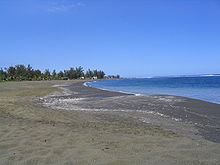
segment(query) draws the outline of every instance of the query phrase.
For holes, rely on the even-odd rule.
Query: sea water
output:
[[[109,80],[100,81],[94,82],[89,82],[85,84],[92,87],[108,90],[135,94],[140,95],[169,95],[182,96],[201,100],[220,104],[220,76],[191,76],[187,77],[186,76],[182,77],[165,77],[151,78],[131,79]]]

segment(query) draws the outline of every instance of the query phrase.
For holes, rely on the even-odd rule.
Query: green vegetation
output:
[[[11,66],[7,68],[3,69],[1,67],[0,72],[0,81],[20,81],[27,80],[25,81],[38,80],[55,80],[82,79],[88,78],[90,79],[94,79],[113,78],[117,78],[121,77],[119,75],[115,76],[109,76],[105,77],[105,75],[104,71],[98,70],[89,70],[85,72],[84,71],[83,67],[79,66],[80,67],[73,68],[73,67],[68,70],[60,71],[61,72],[56,72],[56,70],[53,70],[51,73],[49,69],[47,69],[43,72],[42,72],[38,69],[33,69],[29,64],[27,67],[24,65],[17,65],[15,66]]]

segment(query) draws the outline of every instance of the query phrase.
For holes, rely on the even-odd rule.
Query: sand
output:
[[[59,165],[82,164],[157,164],[161,165],[184,164],[220,164],[220,148],[218,132],[219,126],[218,105],[180,97],[166,96],[136,96],[113,92],[109,92],[82,86],[82,82],[76,81],[52,81],[36,82],[14,82],[0,83],[0,165],[7,165],[12,164],[19,165],[40,165],[55,164]],[[211,111],[210,115],[207,113],[207,109]]]

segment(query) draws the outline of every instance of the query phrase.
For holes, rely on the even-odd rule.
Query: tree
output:
[[[15,80],[19,81],[26,80],[43,80],[60,79],[64,80],[71,79],[78,79],[85,76],[86,78],[90,78],[97,77],[98,79],[102,79],[105,77],[105,73],[101,70],[92,70],[88,69],[85,73],[83,67],[80,66],[75,68],[73,67],[68,70],[61,71],[57,73],[56,70],[53,70],[52,75],[49,70],[50,69],[46,69],[43,74],[39,69],[36,70],[32,68],[30,64],[26,67],[24,66],[26,65],[17,65],[6,68],[4,70],[0,68],[0,81],[11,81]],[[107,76],[110,78],[117,78],[121,77],[119,75],[115,76],[114,75],[112,76]]]
[[[30,80],[34,79],[35,75],[35,73],[30,64],[28,64],[26,71],[26,75],[28,80]]]
[[[85,73],[86,78],[92,78],[94,75],[93,71],[92,71],[89,69],[86,73],[86,75]]]
[[[52,79],[55,79],[53,80],[57,79],[57,75],[56,70],[53,70],[52,75]]]
[[[14,69],[14,79],[19,80],[26,80],[27,79],[26,74],[26,67],[23,65],[16,65]]]
[[[58,74],[58,78],[61,79],[64,77],[64,74],[61,70]]]
[[[103,79],[105,75],[105,73],[104,72],[100,70],[101,71],[95,70],[91,70],[89,69],[86,73],[86,75],[85,73],[86,78],[90,78],[97,77],[99,79]]]
[[[70,79],[76,79],[77,77],[76,70],[74,68],[70,68],[70,70],[66,70],[65,72],[65,76],[69,78]]]
[[[37,69],[38,70],[34,70],[33,73],[34,77],[33,80],[41,80],[42,79],[42,75],[41,71]]]
[[[8,79],[11,80],[15,80],[15,78],[16,72],[15,67],[10,66],[7,70],[8,75]]]
[[[7,77],[7,74],[1,67],[0,72],[0,81],[5,81]]]
[[[106,74],[102,71],[98,71],[97,74],[97,78],[99,79],[103,79],[105,75]]]
[[[76,67],[75,72],[76,70],[76,78],[79,78],[84,76],[84,72],[83,67],[79,66],[80,67]]]
[[[49,69],[46,69],[44,73],[44,79],[46,80],[50,80],[51,79],[51,75]]]

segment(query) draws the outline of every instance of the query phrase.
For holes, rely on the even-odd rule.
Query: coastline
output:
[[[113,82],[112,85],[109,83],[105,84],[105,82],[102,83],[97,86],[94,84],[89,85],[87,84],[85,85],[92,87],[100,89],[109,91],[118,92],[136,95],[163,95],[174,96],[198,100],[210,103],[219,104],[220,106],[220,99],[219,95],[216,94],[220,92],[219,90],[220,88],[216,88],[216,91],[213,90],[213,88],[206,88],[206,86],[198,88],[191,88],[190,86],[185,89],[185,88],[180,87],[180,83],[178,86],[174,87],[172,85],[165,90],[163,88],[164,84],[161,87],[157,86],[151,89],[151,87],[147,87],[143,86],[143,82],[129,82],[124,81],[123,83],[122,81],[118,84],[123,84],[125,87],[119,86],[119,88],[113,88],[117,86],[117,84]],[[206,76],[192,76],[172,77],[152,77],[153,79],[162,78],[188,78],[213,77],[217,77],[216,76],[210,76],[204,75]],[[118,79],[115,81],[120,80],[135,80],[140,79],[144,80],[145,79],[150,79],[148,78],[129,78],[125,79]],[[130,83],[133,84],[140,83],[140,88],[135,88],[138,86],[136,85],[132,86],[129,86],[134,88],[129,88],[127,90],[126,86],[129,84],[130,85]],[[106,80],[99,80],[102,81],[108,81]],[[89,82],[84,82],[87,83],[91,83],[91,81]],[[176,88],[176,91],[172,89]],[[208,90],[203,90],[205,89],[210,89]],[[163,90],[160,91],[160,89],[163,89]],[[145,83],[149,83],[148,81]],[[104,86],[102,87],[99,86]],[[203,91],[201,92],[198,91]],[[211,93],[216,93],[214,94]]]
[[[87,87],[88,87],[102,90],[112,92],[116,92],[130,95],[134,95],[138,96],[143,94],[133,93],[126,92],[120,91],[116,91],[110,90],[103,88],[99,88],[93,87],[89,85],[86,84],[92,82],[97,82],[95,81],[87,81],[82,84]],[[102,81],[108,81],[106,80],[99,80]],[[119,80],[123,80],[121,79],[116,79]]]
[[[12,82],[0,83],[0,164],[9,165],[36,165],[85,164],[106,164],[113,165],[117,164],[136,165],[143,164],[156,165],[193,165],[197,164],[212,165],[219,164],[220,147],[219,143],[208,140],[201,135],[201,130],[207,130],[203,128],[200,130],[192,123],[176,120],[170,116],[175,114],[180,115],[183,107],[177,103],[186,105],[188,101],[180,97],[166,96],[137,96],[125,94],[117,92],[111,92],[83,86],[83,81],[77,80],[73,81],[48,81]],[[196,104],[191,101],[189,107],[193,107]],[[212,136],[209,131],[204,134]],[[164,113],[172,112],[169,117],[169,114],[165,115]],[[196,108],[192,108],[194,114]],[[194,116],[189,116],[190,119]],[[201,119],[200,117],[194,119]]]
[[[117,92],[131,95],[140,96],[168,96],[181,97],[187,99],[195,100],[209,103],[214,104],[220,105],[220,103],[212,102],[204,100],[193,98],[188,97],[184,96],[173,95],[165,94],[145,94],[135,93],[120,91],[116,91],[103,88],[98,88],[87,85],[86,83],[95,82],[97,81],[85,81],[83,84],[84,86],[97,89],[104,90],[104,91]],[[132,79],[142,79],[142,78],[129,78]],[[161,78],[159,77],[150,77],[153,78]],[[106,80],[99,80],[102,81],[108,81]],[[122,79],[117,79],[120,80],[124,80]],[[144,78],[143,79],[147,79],[148,78]],[[187,76],[190,77],[192,76]],[[208,77],[207,75],[206,77]],[[128,77],[127,79],[129,79]]]
[[[82,109],[86,111],[108,111],[127,112],[131,113],[138,118],[140,118],[146,115],[153,114],[158,117],[163,118],[159,120],[172,121],[170,122],[176,121],[177,123],[163,127],[162,125],[165,121],[156,123],[158,122],[153,121],[153,125],[154,124],[161,126],[165,129],[173,131],[190,137],[197,138],[203,138],[211,141],[220,143],[220,105],[213,103],[179,96],[161,95],[137,95],[100,89],[84,85],[85,82],[80,82],[64,87],[64,88],[70,91],[70,94],[67,96],[58,97],[48,98],[43,101],[47,102],[49,100],[50,107],[54,108],[59,108],[67,110],[76,109]],[[186,130],[181,130],[181,124],[190,126],[197,131],[191,134]],[[179,124],[178,129],[175,125]],[[75,103],[74,99],[78,99]],[[59,99],[59,102],[56,100]]]

